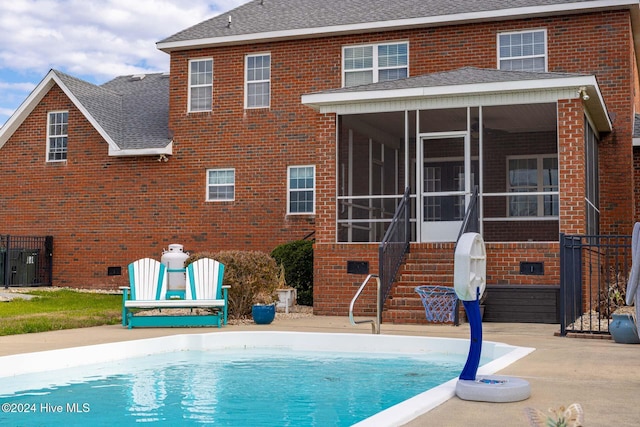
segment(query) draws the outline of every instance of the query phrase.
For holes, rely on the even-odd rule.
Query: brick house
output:
[[[488,283],[518,291],[556,289],[559,281],[559,233],[630,234],[640,203],[636,186],[640,161],[633,130],[637,107],[640,12],[638,0],[538,0],[458,2],[430,1],[256,0],[159,41],[157,47],[171,56],[169,75],[123,76],[98,87],[52,70],[0,131],[0,205],[4,216],[2,233],[54,235],[54,285],[111,288],[127,283],[126,276],[108,275],[108,270],[144,256],[157,257],[171,243],[182,243],[188,251],[231,249],[272,250],[276,245],[315,233],[314,312],[323,315],[346,315],[350,300],[365,276],[347,273],[347,260],[368,263],[370,272],[376,273],[378,245],[406,188],[411,191],[411,252],[385,310],[386,321],[423,322],[425,317],[413,287],[421,283],[451,284],[454,243],[474,187],[479,189],[480,223],[488,254]],[[532,276],[521,270],[522,262],[542,269]],[[366,300],[359,314],[373,312]]]

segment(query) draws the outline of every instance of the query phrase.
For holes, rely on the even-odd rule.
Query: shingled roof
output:
[[[492,96],[498,93],[502,100],[510,93],[520,94],[537,92],[569,99],[581,96],[578,89],[588,95],[584,102],[598,130],[605,132],[611,131],[611,124],[604,101],[595,77],[588,74],[570,73],[510,71],[469,67],[464,67],[458,69],[421,75],[404,79],[380,82],[356,86],[333,89],[302,95],[302,104],[324,112],[339,112],[341,105],[352,104],[361,113],[367,112],[369,107],[377,112],[382,102],[394,102],[394,108],[409,108],[407,104],[397,104],[404,101],[409,102],[416,99],[444,98],[451,99],[455,97],[476,96]]]
[[[109,145],[109,154],[114,156],[172,154],[172,143],[168,127],[169,105],[169,75],[161,73],[118,77],[102,85],[95,85],[56,70],[51,70],[7,122],[0,130],[0,148],[5,143],[51,88],[57,84]]]
[[[165,51],[208,45],[242,43],[287,38],[313,37],[332,34],[376,31],[477,21],[579,13],[593,10],[638,8],[638,0],[513,0],[466,0],[462,1],[438,0],[255,0],[186,29],[157,43],[158,48]]]
[[[395,91],[404,89],[423,88],[431,88],[444,86],[467,85],[478,85],[490,83],[520,82],[527,81],[545,80],[574,77],[587,76],[589,74],[545,72],[509,71],[493,69],[486,69],[474,67],[463,67],[458,69],[428,74],[396,80],[392,80],[357,86],[353,86],[323,91],[324,94],[390,90]]]

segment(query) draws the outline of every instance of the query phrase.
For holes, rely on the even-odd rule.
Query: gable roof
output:
[[[3,146],[53,86],[57,85],[66,95],[108,144],[108,153],[112,156],[172,154],[172,143],[168,130],[169,80],[165,74],[152,74],[137,76],[122,76],[100,86],[90,83],[56,70],[50,70],[49,72],[0,130],[0,148]]]
[[[419,108],[430,102],[445,103],[449,106],[482,105],[517,103],[555,102],[560,99],[573,99],[586,95],[583,99],[587,110],[598,131],[607,132],[612,131],[612,125],[601,93],[595,77],[591,75],[571,73],[509,71],[493,69],[484,69],[473,67],[464,67],[457,70],[428,74],[402,79],[329,90],[302,96],[302,103],[323,113],[375,112],[381,108],[405,110]]]
[[[391,30],[444,25],[459,23],[501,20],[567,14],[572,14],[603,10],[630,9],[635,21],[638,16],[638,0],[468,0],[462,1],[436,0],[254,0],[232,10],[188,28],[157,43],[158,48],[166,52],[191,48],[287,39],[305,38],[343,34]]]

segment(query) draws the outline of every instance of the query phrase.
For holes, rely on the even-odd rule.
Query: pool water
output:
[[[466,359],[464,355],[436,353],[410,355],[324,352],[251,348],[247,349],[220,349],[213,351],[190,350],[167,353],[65,369],[54,372],[23,374],[7,380],[28,384],[45,384],[40,388],[15,391],[0,396],[3,410],[0,414],[0,425],[128,425],[146,423],[184,426],[210,424],[223,426],[349,426],[390,407],[458,376]],[[61,384],[59,378],[75,378]]]

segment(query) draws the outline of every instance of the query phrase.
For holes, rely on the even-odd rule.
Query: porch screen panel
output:
[[[482,124],[477,127],[482,136],[482,204],[483,234],[486,241],[556,241],[559,231],[559,175],[556,103],[527,105],[511,105],[488,107],[482,108]]]
[[[585,116],[585,165],[586,187],[586,198],[587,234],[592,235],[600,235],[599,222],[600,213],[599,208],[599,183],[598,160],[598,155],[597,136]]]
[[[377,242],[381,241],[402,198],[405,186],[404,174],[405,168],[404,113],[392,113],[352,115],[340,116],[339,121],[338,150],[338,222],[337,226],[338,242]]]

